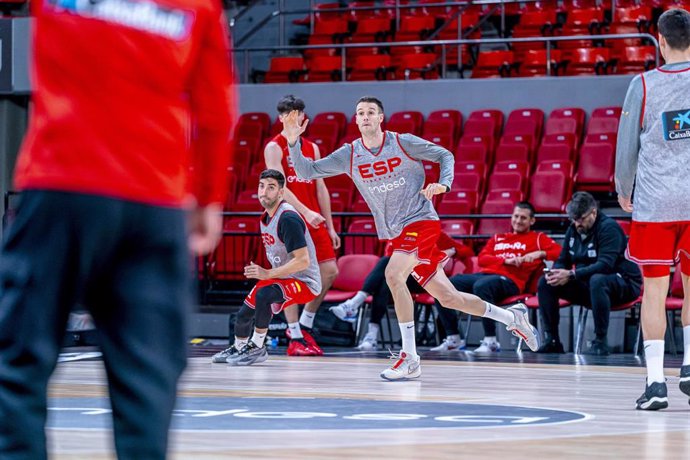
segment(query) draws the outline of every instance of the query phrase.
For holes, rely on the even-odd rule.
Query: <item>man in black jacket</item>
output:
[[[558,332],[559,316],[559,299],[565,299],[573,303],[592,307],[596,337],[585,354],[605,355],[609,353],[606,339],[609,321],[610,307],[632,301],[639,296],[642,279],[638,266],[624,257],[627,242],[625,234],[616,221],[602,213],[592,195],[586,192],[575,192],[566,209],[572,223],[566,233],[562,251],[553,268],[540,279],[538,287],[539,308],[545,320],[545,340],[538,352],[549,353],[564,353]]]

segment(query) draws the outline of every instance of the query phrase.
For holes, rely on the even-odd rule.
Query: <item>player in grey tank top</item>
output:
[[[321,292],[321,279],[313,242],[303,219],[292,206],[283,200],[285,177],[280,171],[268,169],[261,173],[258,190],[259,200],[266,211],[261,217],[261,237],[272,269],[266,269],[251,262],[244,269],[245,277],[259,280],[245,300],[243,305],[237,315],[234,328],[235,340],[233,345],[213,357],[213,362],[226,362],[232,365],[248,365],[265,361],[268,357],[264,342],[271,317],[286,308],[313,300]],[[251,338],[252,322],[254,323],[253,334]]]
[[[438,228],[438,217],[431,202],[432,196],[449,191],[453,180],[454,159],[448,150],[412,135],[381,131],[384,116],[382,102],[373,97],[362,97],[356,105],[356,121],[361,133],[361,138],[344,145],[329,155],[317,161],[308,160],[301,153],[299,138],[306,128],[308,120],[300,125],[297,121],[298,113],[291,113],[284,121],[284,133],[287,139],[295,171],[303,179],[323,178],[343,174],[350,176],[370,208],[375,221],[379,238],[397,241],[408,239],[419,245],[411,250],[395,249],[386,268],[386,279],[392,294],[403,341],[402,350],[393,366],[381,372],[381,377],[388,380],[405,380],[421,376],[419,357],[416,352],[414,332],[413,303],[406,282],[409,275],[420,276],[421,270],[427,271],[434,259],[420,259],[418,255],[428,243],[420,232],[409,229],[419,227]],[[533,351],[539,347],[537,332],[528,322],[526,306],[520,305],[507,310],[485,302],[476,296],[457,291],[438,264],[424,280],[423,287],[444,306],[478,316],[484,316],[504,323],[517,336],[522,337]],[[432,183],[424,187],[425,177],[422,160],[440,163],[440,183]]]
[[[670,9],[662,14],[658,20],[659,46],[666,63],[661,67],[637,76],[631,81],[624,104],[619,127],[615,180],[620,204],[625,211],[634,213],[627,255],[642,266],[644,281],[641,321],[643,330],[647,380],[645,391],[635,403],[638,410],[658,410],[669,406],[663,364],[666,326],[665,305],[669,284],[670,267],[679,261],[685,297],[690,296],[690,13],[680,9]],[[684,343],[684,357],[680,374],[680,390],[690,397],[690,314],[688,302],[684,302],[682,312]],[[631,202],[634,187],[634,207]]]

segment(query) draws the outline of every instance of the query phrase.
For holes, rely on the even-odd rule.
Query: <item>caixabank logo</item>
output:
[[[677,140],[690,139],[690,109],[683,109],[683,110],[664,112],[662,115],[663,119],[664,135],[665,139],[670,141]]]

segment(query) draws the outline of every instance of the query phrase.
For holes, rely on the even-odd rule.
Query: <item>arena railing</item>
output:
[[[395,22],[396,30],[399,29],[402,12],[412,9],[423,8],[456,7],[457,9],[438,30],[444,29],[458,17],[459,22],[458,33],[462,34],[462,19],[461,14],[473,6],[484,6],[489,8],[481,13],[480,24],[486,21],[496,13],[500,14],[500,28],[499,32],[503,37],[505,33],[506,11],[508,5],[536,3],[541,0],[476,0],[443,2],[423,4],[401,4],[399,0],[391,5],[380,5],[318,9],[316,0],[310,0],[310,7],[306,9],[286,9],[287,0],[278,0],[278,9],[271,12],[260,20],[247,32],[241,37],[235,37],[234,43],[239,47],[254,35],[262,30],[268,23],[277,18],[279,31],[278,37],[280,46],[284,46],[286,42],[286,16],[309,14],[310,34],[313,34],[316,15],[320,13],[344,13],[356,11],[394,10],[393,18]],[[617,0],[612,0],[612,16],[617,8]],[[235,24],[238,17],[231,20],[231,27]],[[601,0],[596,3],[601,6]],[[247,14],[247,10],[241,13]]]
[[[540,36],[536,37],[504,38],[471,39],[449,40],[427,40],[396,42],[378,42],[360,43],[288,46],[234,48],[232,52],[237,56],[242,54],[244,65],[243,82],[248,83],[250,79],[250,54],[260,52],[274,52],[287,51],[296,52],[320,49],[339,49],[341,54],[341,81],[347,81],[348,60],[346,50],[352,48],[365,48],[377,47],[382,48],[420,46],[441,48],[440,60],[441,68],[440,77],[446,78],[448,66],[447,62],[448,48],[452,46],[458,46],[458,62],[462,64],[463,45],[480,45],[545,42],[546,46],[546,69],[547,75],[552,75],[551,56],[554,43],[569,41],[588,40],[608,40],[645,39],[650,41],[655,48],[655,65],[658,66],[660,61],[659,44],[657,38],[648,33],[634,33],[630,34],[616,34],[582,35],[551,37]]]

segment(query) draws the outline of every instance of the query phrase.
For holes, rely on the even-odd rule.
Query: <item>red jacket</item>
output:
[[[478,259],[478,264],[480,268],[480,273],[496,274],[505,276],[514,282],[522,293],[525,289],[526,285],[533,273],[543,267],[542,259],[529,263],[524,263],[519,267],[503,264],[506,259],[523,256],[529,253],[542,250],[546,252],[546,260],[556,260],[560,254],[561,248],[556,242],[543,233],[531,231],[523,234],[513,233],[496,234],[489,240],[480,253]]]
[[[34,92],[29,128],[19,156],[15,174],[15,188],[20,189],[48,189],[100,195],[164,206],[180,206],[187,192],[191,191],[201,205],[224,201],[227,188],[225,172],[230,161],[229,136],[235,108],[233,73],[230,59],[228,34],[219,0],[105,0],[98,2],[77,2],[58,0],[36,0],[32,2],[33,24],[33,57],[31,68]],[[194,169],[194,183],[189,183],[189,170]]]

